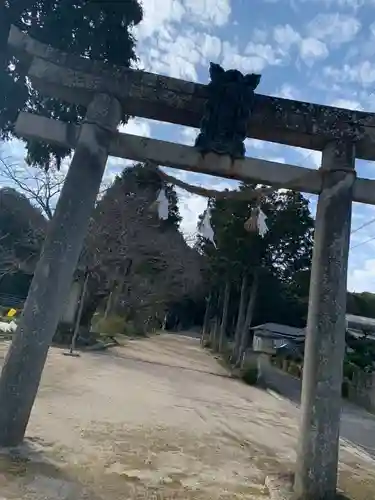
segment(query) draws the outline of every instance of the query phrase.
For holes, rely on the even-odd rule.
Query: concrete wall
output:
[[[75,318],[79,300],[81,292],[82,282],[74,281],[71,286],[69,295],[65,307],[63,315],[62,313],[61,322],[65,324],[73,325]]]
[[[268,388],[273,390],[284,396],[296,402],[300,400],[301,386],[301,380],[278,368],[271,363],[268,356],[265,354],[260,354],[258,360],[258,365],[260,373],[260,382]]]
[[[366,373],[359,371],[354,374],[353,380],[349,384],[348,399],[352,402],[368,410],[368,411],[375,412],[375,373]]]
[[[271,364],[267,355],[263,354],[258,354],[258,364],[261,376],[260,381],[267,387],[296,402],[300,402],[300,396],[302,383],[300,379]],[[349,385],[349,391],[347,400],[365,409],[370,412],[375,413],[375,373],[369,374],[359,371],[354,376],[353,380]]]

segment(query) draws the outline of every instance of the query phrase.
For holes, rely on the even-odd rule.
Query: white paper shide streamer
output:
[[[258,212],[257,221],[258,232],[261,237],[264,237],[265,235],[268,231],[268,227],[266,223],[267,216],[265,215],[263,211],[259,208]]]
[[[161,189],[156,200],[158,215],[161,220],[167,220],[169,216],[169,203],[165,193],[165,189]]]
[[[202,220],[199,231],[203,237],[211,241],[215,247],[216,247],[214,239],[214,232],[211,225],[211,217],[210,210],[211,209],[207,208],[204,214],[203,220]]]

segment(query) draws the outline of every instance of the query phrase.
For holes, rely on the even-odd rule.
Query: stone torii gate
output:
[[[251,113],[246,128],[247,137],[322,151],[322,166],[319,171],[257,159],[240,157],[232,161],[204,162],[198,148],[116,132],[123,114],[199,128],[209,94],[208,86],[135,70],[131,70],[65,54],[39,43],[12,27],[8,44],[17,56],[29,62],[29,76],[35,88],[45,95],[87,107],[86,117],[80,126],[61,122],[22,112],[15,125],[18,136],[33,138],[74,149],[74,155],[43,249],[19,326],[7,356],[0,379],[0,446],[17,446],[23,439],[38,387],[50,344],[56,328],[62,305],[60,300],[67,294],[78,259],[104,171],[108,155],[139,161],[149,160],[159,165],[208,174],[254,183],[294,189],[319,195],[316,219],[303,380],[301,418],[294,486],[296,498],[306,500],[327,500],[335,497],[337,478],[342,371],[345,341],[345,320],[348,258],[352,201],[375,204],[375,181],[355,178],[355,158],[375,160],[375,114],[353,111],[254,94]]]

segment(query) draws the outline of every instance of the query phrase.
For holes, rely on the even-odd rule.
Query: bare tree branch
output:
[[[53,169],[48,171],[29,166],[25,162],[21,165],[12,162],[8,159],[4,159],[0,158],[0,177],[6,180],[8,185],[9,184],[27,197],[33,205],[38,207],[47,218],[48,220],[52,219],[59,192],[61,190],[65,177],[63,173]]]
[[[97,273],[100,288],[114,291],[113,305],[123,311],[131,311],[135,316],[144,318],[156,315],[163,317],[165,309],[169,303],[179,299],[199,286],[201,278],[201,260],[197,252],[187,245],[181,233],[174,226],[161,228],[161,223],[157,215],[149,209],[155,197],[155,186],[138,185],[129,175],[124,181],[116,181],[99,203],[92,221],[92,230],[88,232],[84,253],[81,259],[81,265],[87,265]],[[131,270],[125,270],[124,265],[131,260]]]

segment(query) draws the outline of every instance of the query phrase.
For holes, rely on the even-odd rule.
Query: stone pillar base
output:
[[[271,475],[266,476],[265,485],[268,490],[270,500],[312,500],[299,497],[299,499],[293,491],[294,479],[294,473],[290,472],[291,473],[283,473]],[[333,500],[351,500],[341,492],[337,492]]]

